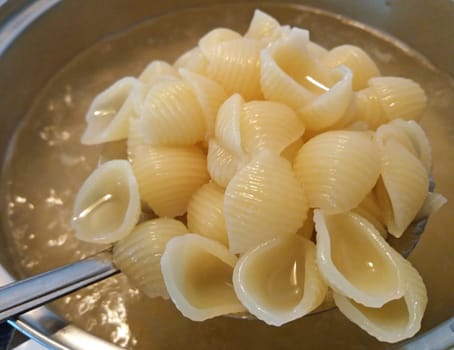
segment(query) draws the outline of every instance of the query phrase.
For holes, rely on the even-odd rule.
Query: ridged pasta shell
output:
[[[254,101],[243,104],[242,113],[240,120],[241,140],[244,150],[248,153],[256,153],[264,149],[271,150],[279,154],[288,146],[300,138],[304,132],[304,126],[294,111],[285,105],[279,103],[267,101]]]
[[[225,188],[228,184],[237,171],[241,164],[238,159],[225,149],[217,143],[215,139],[210,139],[209,142],[208,147],[207,164],[208,172],[212,180],[222,187]]]
[[[298,138],[296,141],[289,145],[281,152],[281,156],[289,161],[293,164],[299,150],[300,150],[304,143],[302,138]]]
[[[219,108],[228,97],[221,85],[220,85],[214,81],[203,76],[185,69],[179,69],[179,72],[185,82],[191,86],[205,117],[206,131],[205,139],[207,140],[214,136],[214,132],[216,119]]]
[[[307,49],[309,53],[313,58],[322,60],[327,53],[329,52],[326,48],[314,42],[310,41],[307,44]]]
[[[385,342],[394,343],[414,336],[420,328],[422,319],[427,303],[427,292],[421,277],[408,261],[398,255],[399,269],[404,277],[406,284],[406,289],[405,293],[401,298],[389,302],[379,308],[372,308],[356,303],[348,298],[334,292],[334,299],[336,304],[339,309],[348,319],[379,340]]]
[[[428,192],[428,193],[422,207],[421,208],[415,218],[415,221],[417,221],[428,217],[439,210],[439,209],[447,203],[447,198],[440,194],[435,192]]]
[[[372,190],[362,201],[356,208],[352,209],[352,213],[353,212],[359,215],[364,218],[372,224],[378,230],[382,237],[386,239],[388,234],[384,222],[382,214],[381,209],[378,203],[378,200],[375,195],[375,192]]]
[[[135,112],[130,97],[131,92],[138,83],[137,79],[130,77],[126,77],[117,81],[105,90],[96,96],[90,106],[86,116],[87,126],[80,140],[84,144],[90,145],[125,139],[128,132],[128,119],[135,116]]]
[[[376,77],[369,80],[369,85],[375,92],[383,108],[388,120],[396,119],[415,120],[419,120],[421,117],[426,107],[427,102],[427,98],[423,89],[417,83],[410,79],[398,77]]]
[[[299,115],[306,127],[311,130],[316,130],[316,131],[328,128],[341,120],[351,102],[353,96],[352,85],[352,74],[350,70],[344,67],[338,68],[340,73],[343,77],[325,92],[321,94],[308,104],[298,110]]]
[[[379,307],[392,300],[400,298],[404,293],[406,287],[393,250],[371,223],[357,214],[350,212],[334,215],[328,215],[317,208],[314,212],[314,219],[317,236],[317,260],[320,271],[329,285],[333,290],[366,306],[373,307]]]
[[[304,144],[297,155],[294,164],[295,172],[303,187],[310,207],[323,209],[327,214],[334,214],[347,211],[358,206],[363,199],[373,188],[379,176],[380,168],[380,160],[378,152],[370,133],[359,131],[331,131],[317,135]]]
[[[206,157],[203,151],[199,148],[195,146],[177,147],[151,147],[151,146],[136,154],[136,158],[133,161],[133,169],[139,185],[140,195],[141,199],[159,216],[172,217],[183,215],[186,211],[190,199],[195,191],[202,185],[208,182],[209,178],[206,167]]]
[[[399,138],[403,134],[398,134],[396,138],[385,134],[388,125],[384,125],[376,131],[376,142],[378,146],[381,158],[381,176],[376,187],[376,192],[379,204],[383,212],[383,217],[389,232],[396,237],[400,237],[416,216],[423,204],[429,188],[429,179],[427,171],[422,163],[409,149],[411,142],[405,137]]]
[[[345,114],[350,114],[350,116],[352,121],[363,121],[367,123],[370,129],[375,130],[379,126],[387,122],[388,120],[377,96],[374,91],[370,88],[365,88],[354,93],[351,105]]]
[[[280,37],[282,28],[278,21],[276,19],[262,11],[256,9],[253,16],[248,29],[244,37],[259,40],[265,45],[274,41]]]
[[[234,94],[227,99],[221,106],[218,111],[215,127],[215,136],[218,143],[230,153],[235,156],[241,158],[244,156],[244,152],[241,139],[241,114],[244,101],[242,97],[238,94]]]
[[[353,90],[359,90],[368,87],[368,79],[375,77],[380,76],[380,72],[376,64],[364,50],[354,45],[340,45],[330,50],[327,54],[323,56],[323,61],[328,67],[333,68],[343,65],[348,67],[353,72],[353,80],[352,82]]]
[[[75,231],[76,237],[80,240],[95,243],[111,243],[122,239],[130,233],[138,221],[141,209],[140,204],[139,190],[130,164],[125,160],[111,160],[103,164],[93,171],[82,185],[75,199],[73,214],[73,218],[71,223],[72,227]]]
[[[199,40],[198,45],[201,51],[206,57],[210,57],[210,51],[215,50],[218,45],[224,42],[241,39],[243,37],[239,33],[233,30],[226,28],[219,27],[212,30],[207,33]]]
[[[304,238],[295,235],[291,235],[270,240],[245,253],[239,260],[235,267],[233,275],[233,284],[238,298],[251,314],[270,325],[279,326],[304,316],[319,306],[324,300],[327,290],[327,286],[319,272],[316,261],[315,244]]]
[[[239,93],[245,100],[261,99],[262,95],[260,87],[260,53],[261,45],[259,41],[251,39],[242,38],[240,39],[225,41],[220,43],[207,52],[204,52],[208,61],[207,76],[216,81],[223,86],[227,94]]]
[[[161,271],[160,259],[165,249],[167,242],[172,238],[176,236],[190,233],[183,223],[174,219],[164,218],[159,218],[144,222],[135,227],[131,234],[120,241],[114,246],[113,253],[113,260],[116,266],[126,275],[133,285],[140,289],[146,295],[152,298],[156,297],[169,298],[164,282]]]
[[[232,279],[233,269],[237,261],[236,256],[230,254],[227,248],[220,243],[195,234],[188,234],[170,239],[161,260],[161,268],[165,283],[170,297],[176,306],[184,316],[194,321],[203,321],[217,316],[245,311],[244,307],[238,300],[232,285]]]
[[[235,253],[242,253],[261,243],[277,236],[294,234],[303,224],[307,214],[307,209],[306,199],[301,186],[298,182],[288,161],[278,155],[265,151],[252,158],[253,159],[237,172],[228,185],[225,192],[224,207],[225,218],[228,235],[230,252]]]
[[[199,47],[195,47],[181,55],[175,62],[174,65],[176,69],[183,68],[189,70],[198,74],[205,75],[208,64],[208,61],[205,56],[202,52]]]
[[[201,235],[218,241],[227,246],[228,242],[227,234],[224,216],[224,189],[213,182],[211,182],[200,187],[191,198],[187,211],[187,221],[188,227],[191,232],[195,232]]]
[[[331,72],[327,72],[326,67],[322,67],[318,60],[312,56],[307,47],[309,40],[309,33],[304,30],[296,28],[292,28],[288,33],[261,52],[261,87],[263,94],[267,100],[275,101],[283,103],[298,111],[311,101],[318,95],[328,90],[336,82]]]
[[[141,73],[138,78],[139,81],[143,83],[148,85],[152,84],[156,81],[159,76],[164,75],[169,75],[173,76],[178,77],[178,71],[171,65],[164,61],[159,60],[155,60],[150,62]]]
[[[196,97],[193,92],[190,85],[179,79],[168,79],[161,80],[152,85],[143,102],[143,108],[140,117],[140,122],[143,129],[145,138],[147,142],[155,146],[170,146],[191,145],[203,140],[205,136],[206,132],[205,118]]]

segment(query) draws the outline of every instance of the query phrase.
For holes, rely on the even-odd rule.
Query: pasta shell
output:
[[[224,188],[226,187],[240,166],[241,162],[229,152],[224,148],[217,143],[214,139],[210,139],[208,146],[207,164],[208,172],[212,180],[220,186]]]
[[[213,182],[211,182],[200,187],[193,195],[189,203],[187,211],[187,223],[191,232],[195,232],[201,235],[218,241],[227,246],[228,242],[224,214],[224,189]]]
[[[175,68],[180,69],[178,68],[183,68],[201,75],[205,75],[208,64],[208,61],[203,53],[199,47],[195,47],[181,55],[174,63]]]
[[[314,243],[304,238],[294,235],[276,238],[261,244],[241,257],[235,267],[233,275],[233,284],[238,298],[251,314],[270,325],[279,326],[304,316],[319,306],[324,300],[327,290],[327,286],[319,272],[317,267]]]
[[[173,237],[189,233],[187,228],[181,222],[174,219],[164,218],[159,218],[144,222],[135,227],[131,234],[117,243],[114,247],[113,252],[113,260],[116,266],[126,275],[133,285],[137,287],[146,295],[152,298],[156,297],[169,298],[164,282],[161,271],[160,260],[168,241]]]
[[[428,218],[431,215],[436,212],[443,206],[448,202],[447,198],[440,194],[435,192],[428,192],[428,193],[424,202],[416,217],[415,216],[415,221],[418,221],[424,218]]]
[[[126,160],[113,160],[105,163],[98,167],[84,182],[76,196],[73,213],[72,226],[75,231],[76,237],[80,240],[95,243],[111,243],[119,240],[127,236],[132,230],[138,221],[141,209],[139,193],[137,183],[130,165]]]
[[[334,299],[336,304],[339,309],[348,319],[379,340],[385,342],[394,343],[414,336],[420,328],[422,319],[427,303],[427,292],[421,277],[408,261],[398,255],[399,268],[406,281],[406,290],[404,295],[400,298],[389,302],[379,308],[375,308],[367,307],[334,292]]]
[[[260,44],[257,40],[242,38],[234,40],[224,41],[215,46],[207,52],[204,52],[208,61],[207,73],[208,77],[216,81],[223,86],[227,94],[231,94],[238,93],[246,100],[262,99],[262,94],[260,88]]]
[[[180,79],[168,79],[161,80],[151,86],[143,102],[143,108],[140,118],[141,127],[143,128],[146,141],[155,146],[168,146],[191,145],[203,140],[206,133],[205,119],[203,113],[195,95],[189,85]]]
[[[168,63],[164,61],[159,60],[155,60],[150,62],[141,73],[138,78],[139,81],[143,83],[148,85],[152,84],[162,75],[170,75],[178,78],[178,71]]]
[[[320,60],[322,60],[324,57],[329,51],[324,47],[314,42],[310,41],[307,44],[307,49],[310,55],[314,58]]]
[[[371,191],[362,201],[356,208],[352,209],[352,213],[353,212],[359,215],[364,218],[372,224],[378,230],[382,237],[386,239],[387,235],[387,231],[384,222],[380,206],[379,205],[374,191]]]
[[[221,85],[203,76],[185,69],[180,69],[179,72],[185,82],[191,86],[205,117],[206,131],[205,139],[207,140],[214,136],[214,132],[217,113],[219,108],[228,97]]]
[[[331,288],[338,293],[346,296],[361,304],[371,307],[379,307],[392,300],[400,298],[405,293],[405,286],[401,272],[398,268],[398,263],[392,249],[383,238],[373,225],[359,215],[350,212],[334,215],[328,215],[317,208],[314,212],[314,219],[317,236],[317,260],[320,271]]]
[[[388,120],[399,119],[412,120],[419,120],[421,117],[426,107],[427,102],[427,98],[423,89],[415,82],[409,79],[398,77],[376,77],[369,80],[369,86],[373,89],[377,96]]]
[[[342,72],[343,78],[336,83],[325,92],[321,94],[316,98],[305,106],[298,110],[300,116],[305,126],[311,130],[320,130],[328,128],[341,120],[351,102],[353,96],[352,87],[352,74],[350,70],[342,67],[338,69]]]
[[[353,72],[353,78],[352,85],[354,90],[359,90],[368,87],[368,79],[375,77],[380,76],[380,72],[376,64],[366,52],[357,46],[351,45],[341,45],[330,50],[327,54],[323,56],[323,61],[328,67],[333,68],[343,65],[348,67]]]
[[[289,161],[293,164],[298,152],[301,148],[303,145],[303,139],[299,137],[296,141],[289,145],[281,152],[281,156]]]
[[[212,30],[207,33],[199,40],[198,45],[201,51],[206,57],[210,57],[210,52],[217,49],[216,48],[218,45],[224,42],[241,39],[243,37],[239,33],[230,29],[221,27]]]
[[[288,107],[280,103],[265,101],[254,101],[243,104],[242,113],[240,122],[241,140],[244,150],[249,153],[255,153],[265,149],[271,150],[279,154],[287,147],[301,137],[304,131],[304,126],[297,116],[295,112]]]
[[[244,157],[244,151],[242,147],[241,132],[240,133],[241,123],[241,112],[244,101],[239,94],[234,94],[225,101],[221,106],[218,111],[215,127],[215,137],[220,146],[233,155],[240,158]]]
[[[238,300],[232,285],[232,273],[237,260],[236,256],[230,254],[227,248],[220,243],[195,234],[187,234],[170,240],[161,259],[161,268],[165,283],[170,297],[176,306],[184,316],[194,321],[203,321],[217,316],[245,311],[244,307]]]
[[[375,130],[379,126],[387,122],[388,121],[386,117],[385,113],[377,96],[374,91],[370,88],[365,88],[354,93],[353,99],[349,109],[346,114],[350,114],[350,116],[353,121],[363,121],[367,123],[370,129]]]
[[[316,59],[312,57],[307,47],[309,40],[309,32],[296,28],[292,28],[289,33],[274,43],[268,48],[261,51],[261,87],[263,94],[267,100],[276,101],[285,104],[298,111],[311,101],[318,95],[328,90],[332,86],[335,81],[331,73],[321,66]]]
[[[235,253],[243,253],[261,243],[277,236],[294,234],[303,225],[308,210],[304,193],[302,188],[298,182],[288,161],[275,154],[265,151],[252,158],[252,160],[237,172],[228,185],[225,192],[224,207],[225,218],[228,235],[230,252]]]
[[[376,139],[381,158],[381,177],[377,184],[376,191],[377,197],[381,208],[383,212],[383,217],[389,232],[396,237],[400,237],[416,216],[423,204],[427,194],[429,186],[429,179],[427,171],[422,162],[407,148],[411,147],[410,141],[406,138],[401,139],[392,137],[386,137],[382,128],[386,126],[386,124],[377,130]]]
[[[158,216],[171,217],[183,215],[186,211],[190,199],[195,191],[202,185],[208,182],[209,178],[206,168],[206,159],[205,155],[201,149],[195,146],[179,147],[149,147],[136,154],[136,158],[133,162],[133,169],[139,185],[140,195],[142,199]]]
[[[380,168],[380,160],[377,149],[369,133],[360,131],[331,131],[317,135],[304,144],[297,155],[294,164],[295,173],[303,186],[310,208],[320,208],[330,215],[347,211],[358,206],[363,199],[373,188],[379,176]]]
[[[128,119],[135,116],[135,112],[133,108],[132,101],[129,97],[133,89],[138,83],[136,79],[131,77],[126,77],[119,80],[95,97],[89,108],[86,117],[87,126],[80,141],[84,144],[90,145],[125,139],[128,132]]]
[[[277,20],[271,16],[262,11],[256,9],[253,16],[248,29],[244,37],[254,39],[260,40],[265,45],[274,41],[280,37],[282,28]]]

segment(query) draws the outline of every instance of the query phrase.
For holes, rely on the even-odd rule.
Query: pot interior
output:
[[[124,145],[117,143],[101,146],[82,146],[79,141],[85,125],[85,113],[94,96],[121,77],[138,75],[148,62],[157,59],[173,62],[181,53],[197,44],[198,38],[211,29],[222,26],[245,32],[255,7],[247,3],[199,8],[175,12],[143,22],[124,32],[105,38],[80,53],[54,75],[33,102],[11,141],[3,173],[3,224],[7,242],[12,252],[14,264],[22,277],[35,274],[84,257],[105,248],[76,241],[69,226],[74,198],[81,184],[101,159],[111,158],[124,153]],[[340,347],[383,348],[387,346],[367,335],[335,310],[307,317],[278,328],[268,326],[258,321],[223,318],[197,323],[183,318],[170,301],[148,299],[129,285],[124,275],[119,275],[56,301],[52,306],[56,312],[83,329],[123,347],[134,349],[192,348],[199,349],[244,348],[246,343],[249,349]],[[434,68],[419,55],[392,39],[355,22],[300,6],[268,4],[260,7],[283,23],[309,29],[313,40],[329,48],[346,43],[357,45],[366,50],[377,63],[383,75],[404,76],[417,81],[425,90],[429,98],[429,109],[421,122],[432,144],[434,163],[433,175],[437,190],[452,200],[438,213],[431,218],[422,239],[410,258],[425,280],[429,295],[429,303],[423,322],[423,332],[450,317],[454,308],[454,294],[450,285],[454,278],[454,235],[450,234],[454,221],[451,214],[454,210],[454,87],[448,76]]]

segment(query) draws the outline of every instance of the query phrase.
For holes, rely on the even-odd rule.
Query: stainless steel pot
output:
[[[230,6],[238,1],[182,0],[167,1],[87,0],[17,0],[7,2],[0,7],[0,114],[2,121],[0,128],[0,150],[2,161],[8,160],[7,146],[15,129],[47,82],[75,56],[111,34],[123,31],[142,21],[185,8],[223,3]],[[356,1],[352,0],[304,0],[296,3],[328,11],[366,24],[390,34],[427,57],[428,61],[423,61],[428,68],[432,63],[449,75],[454,75],[454,2],[450,0],[427,1],[385,0]],[[413,346],[424,344],[434,344],[432,339],[441,339],[440,334],[454,333],[454,320],[448,320],[454,315],[454,292],[452,284],[454,277],[454,218],[449,214],[454,208],[451,202],[434,221],[430,223],[422,241],[411,258],[422,274],[429,288],[429,298],[436,298],[439,302],[430,304],[423,328],[424,332],[444,322],[434,333],[428,333],[414,340]],[[60,349],[115,348],[111,344],[80,329],[46,308],[41,308],[9,322],[19,330],[53,348]],[[443,155],[435,155],[435,180],[446,196],[454,203],[454,183],[451,175],[454,169],[454,109],[450,109],[451,114],[445,116],[444,125],[448,131],[437,141],[445,146],[435,146],[434,150],[443,149]],[[17,255],[4,229],[0,234],[3,243],[0,247],[0,285],[23,275],[17,263]],[[2,213],[6,212],[8,208],[2,207]],[[248,7],[256,6],[249,2]]]

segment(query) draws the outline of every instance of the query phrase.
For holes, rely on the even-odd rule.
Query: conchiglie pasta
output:
[[[208,62],[206,58],[199,47],[195,47],[181,55],[175,62],[174,65],[176,69],[183,68],[199,74],[205,75]]]
[[[253,17],[251,21],[248,29],[244,37],[249,38],[260,40],[264,45],[268,44],[278,39],[282,34],[283,29],[277,20],[269,15],[259,10],[255,10]]]
[[[132,230],[138,221],[140,213],[140,200],[137,182],[130,165],[126,160],[111,160],[98,167],[85,181],[81,187],[76,197],[73,212],[73,218],[71,223],[78,239],[89,242],[96,243],[111,243],[119,240],[127,236]]]
[[[201,51],[206,57],[210,57],[210,51],[216,50],[216,47],[220,44],[224,42],[241,39],[243,37],[239,33],[233,30],[226,28],[217,28],[212,30],[206,34],[199,40],[198,45]]]
[[[227,248],[218,242],[196,234],[187,234],[172,239],[168,242],[164,253],[161,259],[161,269],[168,292],[173,302],[184,316],[194,321],[203,321],[218,316],[246,311],[244,307],[239,301],[233,289],[232,282],[233,269],[237,261],[237,257],[229,252]]]
[[[139,81],[145,84],[151,84],[157,80],[161,75],[169,75],[173,76],[178,77],[178,71],[171,65],[164,61],[159,60],[155,60],[150,62],[141,73],[138,78]]]
[[[294,174],[290,163],[276,154],[265,151],[256,156],[247,164],[237,172],[228,185],[225,192],[224,209],[230,252],[235,253],[242,253],[265,241],[278,236],[295,234],[298,229],[303,225],[308,210],[304,193]]]
[[[369,80],[369,85],[375,92],[388,120],[398,119],[413,120],[419,120],[421,117],[426,107],[427,98],[423,89],[417,83],[412,80],[400,77],[374,77]]]
[[[368,87],[368,81],[370,78],[380,76],[380,71],[375,63],[365,51],[358,47],[353,45],[341,45],[332,49],[323,56],[323,61],[327,66],[331,68],[343,65],[347,66],[353,72],[353,80],[352,85],[354,90],[359,90]]]
[[[278,103],[266,101],[253,101],[244,104],[242,108],[242,113],[240,122],[241,140],[245,152],[250,153],[255,153],[261,150],[266,149],[274,151],[279,154],[291,144],[303,136],[304,126],[294,111],[285,105]]]
[[[260,44],[257,40],[241,38],[242,39],[231,40],[222,42],[215,46],[205,54],[209,63],[207,69],[207,76],[222,85],[228,94],[238,93],[246,100],[260,99],[262,95],[260,88]]]
[[[209,142],[208,147],[207,164],[208,172],[212,180],[222,187],[225,188],[228,184],[242,163],[237,158],[224,148],[217,143],[213,138]]]
[[[308,199],[309,206],[313,208],[320,208],[330,214],[341,213],[356,207],[373,188],[378,178],[380,171],[380,160],[378,152],[370,133],[358,131],[329,131],[316,136],[303,145],[296,157],[294,164],[295,172],[303,187]]]
[[[89,108],[86,117],[87,126],[80,141],[84,144],[90,145],[125,139],[128,132],[128,119],[135,116],[135,112],[130,95],[138,83],[137,79],[130,77],[125,77],[116,82],[95,97]]]
[[[134,286],[138,287],[143,293],[152,298],[156,297],[169,298],[164,282],[161,271],[160,260],[168,241],[173,237],[189,233],[184,224],[174,219],[164,218],[159,218],[143,222],[134,228],[130,235],[120,241],[114,246],[113,253],[113,260],[115,264],[121,271],[125,273]]]
[[[227,98],[227,96],[223,88],[216,82],[196,73],[194,73],[182,68],[179,72],[186,83],[190,85],[196,97],[205,117],[206,132],[205,139],[207,140],[213,136],[214,134],[215,123],[218,109]]]
[[[206,133],[206,125],[203,113],[197,99],[189,85],[180,79],[168,79],[161,80],[152,85],[143,101],[143,106],[140,121],[146,142],[156,146],[164,146],[191,145],[203,140]]]
[[[206,168],[206,157],[202,150],[195,146],[188,146],[184,147],[149,147],[139,154],[136,154],[136,161],[133,161],[133,169],[139,185],[140,192],[140,196],[145,203],[159,216],[173,217],[183,215],[186,211],[190,199],[194,192],[202,185],[208,181],[209,177]]]
[[[374,130],[379,126],[387,122],[388,120],[382,107],[377,95],[376,95],[375,91],[370,88],[365,88],[354,93],[351,105],[345,114],[350,114],[350,121],[363,121],[367,123],[369,129]]]
[[[193,195],[188,205],[187,214],[187,221],[188,227],[191,232],[195,232],[201,235],[218,241],[227,246],[228,242],[227,238],[227,234],[224,216],[224,189],[213,182],[211,182],[200,187]]]

